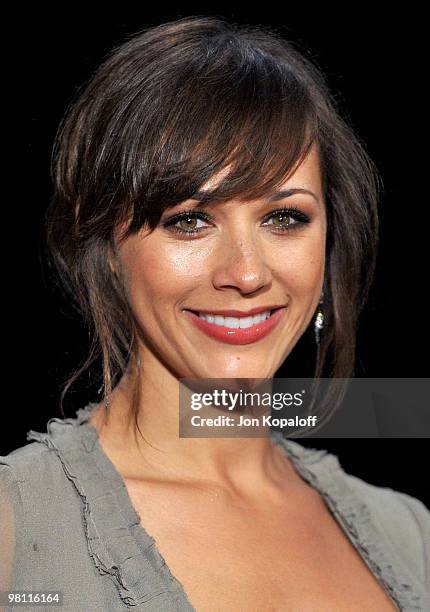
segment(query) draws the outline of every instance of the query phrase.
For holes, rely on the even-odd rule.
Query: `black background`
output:
[[[7,219],[3,225],[5,325],[3,350],[10,367],[4,385],[0,455],[25,444],[27,430],[45,431],[48,418],[59,417],[59,385],[82,358],[88,346],[87,333],[55,293],[40,258],[44,213],[52,190],[49,169],[51,149],[58,124],[78,85],[92,74],[107,51],[123,37],[142,28],[189,15],[215,15],[235,22],[274,26],[317,63],[326,76],[345,117],[358,133],[381,172],[385,188],[381,205],[381,242],[376,277],[370,301],[361,321],[358,339],[356,377],[424,377],[428,375],[428,239],[428,227],[422,218],[428,206],[425,139],[425,99],[422,94],[426,65],[419,15],[393,12],[380,16],[360,5],[360,10],[318,10],[305,4],[301,10],[288,4],[286,9],[222,9],[221,5],[191,6],[173,11],[157,12],[143,7],[133,13],[118,10],[109,14],[106,7],[91,15],[78,8],[62,13],[34,11],[17,16],[5,29],[8,40],[3,62],[4,72],[11,75],[5,98],[9,108],[4,116],[3,133],[12,133],[10,148],[3,140],[4,152],[13,168],[5,183],[11,187],[3,203]],[[428,439],[322,439],[302,442],[336,452],[345,470],[377,485],[386,486],[414,495],[430,505],[424,466],[428,463]],[[66,416],[74,416],[77,408],[95,399],[95,386],[83,380],[65,402]],[[299,347],[291,362],[298,363],[301,358]],[[17,174],[10,186],[13,169]]]

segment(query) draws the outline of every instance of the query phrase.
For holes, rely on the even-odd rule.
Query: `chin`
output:
[[[236,357],[235,364],[228,367],[212,363],[206,373],[201,372],[194,378],[220,378],[233,379],[237,378],[246,379],[262,379],[273,378],[276,371],[276,368],[269,372],[266,364],[258,366],[255,363],[246,365],[246,359],[240,358],[240,362]]]

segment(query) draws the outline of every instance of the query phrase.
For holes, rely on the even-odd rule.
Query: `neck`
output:
[[[140,395],[137,407],[138,435],[131,412],[133,389],[137,379],[127,372],[113,391],[108,420],[104,418],[104,407],[101,403],[89,421],[98,429],[100,441],[104,449],[125,477],[140,479],[150,478],[168,481],[181,481],[189,484],[203,482],[238,491],[252,490],[261,492],[262,487],[277,485],[285,476],[285,470],[291,469],[286,455],[273,441],[268,430],[259,433],[258,437],[220,437],[205,433],[214,437],[179,437],[179,380],[154,359],[153,364],[146,359],[138,380]],[[212,417],[228,413],[212,406],[205,412]]]

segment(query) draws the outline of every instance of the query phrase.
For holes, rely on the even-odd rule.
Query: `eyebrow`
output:
[[[269,198],[268,202],[278,201],[282,199],[287,198],[295,194],[310,194],[316,201],[319,205],[319,200],[315,193],[309,190],[302,188],[290,188],[284,190],[278,191],[271,194]],[[190,199],[197,200],[199,201],[204,200],[209,192],[205,191],[197,191],[192,195]],[[208,204],[208,202],[204,202],[202,205]]]

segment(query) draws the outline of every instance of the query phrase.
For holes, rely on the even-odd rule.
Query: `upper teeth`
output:
[[[252,326],[265,320],[270,317],[271,310],[269,310],[251,316],[241,317],[226,317],[219,315],[215,315],[204,313],[199,313],[199,317],[209,322],[214,324],[231,328],[247,328]]]

